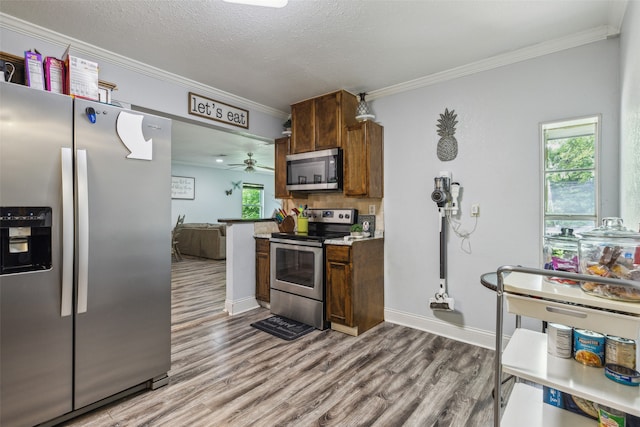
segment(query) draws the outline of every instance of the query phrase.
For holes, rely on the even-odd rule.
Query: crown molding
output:
[[[252,110],[257,111],[279,118],[286,118],[288,113],[252,101],[178,75],[160,69],[138,61],[92,45],[82,41],[28,22],[0,12],[0,27],[53,44],[66,48],[68,45],[72,45],[74,52],[80,55],[88,55],[143,75],[165,81],[194,90],[201,91],[203,95],[211,96]]]
[[[187,88],[199,90],[205,95],[221,98],[247,108],[280,118],[286,118],[288,113],[255,102],[163,70],[103,49],[0,12],[0,26],[25,35],[64,47],[72,44],[75,51],[103,60],[144,75],[173,83]],[[369,101],[420,88],[516,63],[568,49],[619,36],[621,27],[613,25],[605,25],[565,37],[537,44],[454,68],[398,84],[368,92],[366,97]],[[621,23],[626,9],[626,0],[612,14],[613,21]]]
[[[620,29],[609,25],[605,25],[565,37],[533,45],[525,48],[488,58],[468,64],[388,87],[368,92],[367,99],[372,100],[416,89],[474,74],[546,55],[568,49],[619,36]]]

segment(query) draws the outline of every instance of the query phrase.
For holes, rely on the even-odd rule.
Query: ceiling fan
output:
[[[268,170],[274,171],[274,168],[266,166],[261,166],[257,165],[257,161],[252,158],[253,154],[253,153],[249,152],[248,154],[247,152],[248,158],[249,159],[245,159],[243,164],[229,164],[229,166],[245,166],[244,172],[255,172],[255,168],[260,168]]]

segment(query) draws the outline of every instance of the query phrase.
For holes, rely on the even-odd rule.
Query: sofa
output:
[[[182,255],[188,255],[217,260],[222,260],[226,259],[226,229],[224,224],[201,223],[184,223],[178,227],[175,238],[177,242],[178,249]]]

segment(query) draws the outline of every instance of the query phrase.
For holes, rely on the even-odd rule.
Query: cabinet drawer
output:
[[[257,238],[256,241],[256,251],[259,252],[269,252],[270,248],[270,243],[269,239],[261,238]]]
[[[523,316],[545,320],[549,322],[558,323],[611,335],[637,340],[640,332],[640,317],[626,315],[546,300],[505,293],[509,312]]]
[[[328,262],[333,261],[350,262],[350,252],[351,246],[332,245],[328,245],[326,251],[326,258]]]

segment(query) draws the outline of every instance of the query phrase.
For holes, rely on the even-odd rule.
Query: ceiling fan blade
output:
[[[275,168],[266,166],[254,165],[254,167],[260,168],[268,170],[275,171]]]

